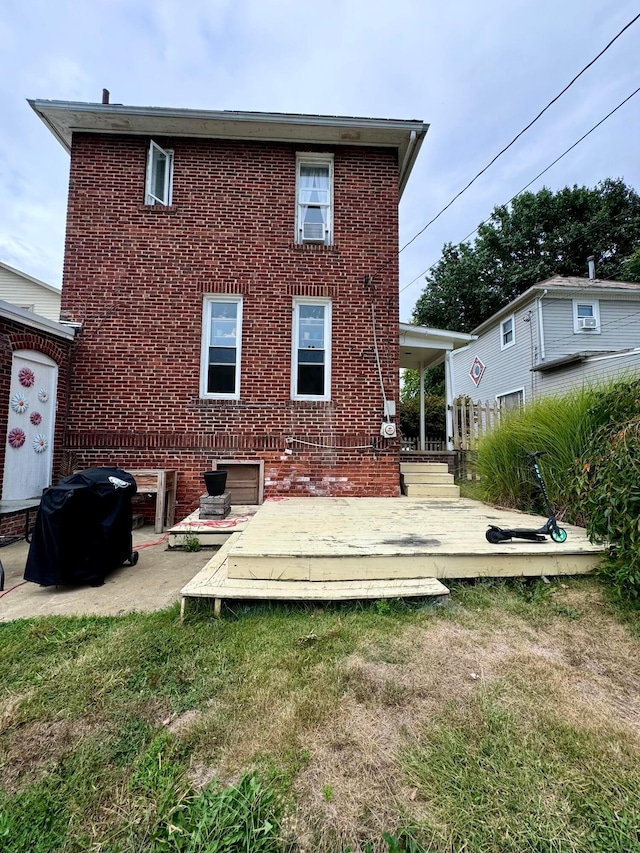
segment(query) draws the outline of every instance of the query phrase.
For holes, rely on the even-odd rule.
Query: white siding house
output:
[[[474,330],[477,340],[452,353],[454,393],[478,400],[496,400],[505,407],[526,403],[544,395],[557,394],[613,377],[640,373],[640,284],[573,277],[556,276],[530,288]]]
[[[60,316],[61,293],[60,289],[34,278],[6,264],[0,262],[0,299],[13,305],[57,322]]]

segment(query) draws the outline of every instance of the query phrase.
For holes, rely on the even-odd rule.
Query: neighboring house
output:
[[[126,468],[162,468],[178,470],[178,511],[191,512],[204,489],[202,473],[218,464],[241,469],[255,486],[255,495],[394,496],[399,494],[399,436],[382,437],[382,421],[393,423],[399,400],[398,203],[427,130],[423,122],[260,113],[216,112],[33,100],[32,107],[71,155],[62,309],[67,320],[81,324],[71,374],[65,445],[83,466],[114,463]]]
[[[60,316],[61,290],[32,277],[0,261],[0,299],[18,307],[54,321],[58,321]]]
[[[64,414],[67,402],[66,385],[69,354],[74,336],[72,330],[51,320],[0,300],[0,433],[6,437],[0,446],[0,497],[4,500],[19,500],[41,496],[43,489],[52,483],[52,475],[54,447],[61,447],[64,428]],[[3,532],[7,524],[3,520]]]
[[[452,354],[454,393],[478,400],[494,400],[507,409],[550,394],[561,394],[573,388],[640,371],[640,284],[573,277],[555,276],[530,288],[474,330],[477,340]]]

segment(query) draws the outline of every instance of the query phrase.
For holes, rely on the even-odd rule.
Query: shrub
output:
[[[635,598],[640,596],[640,379],[618,382],[598,395],[591,408],[593,432],[581,456],[575,490],[577,504],[586,520],[587,531],[592,541],[605,541],[609,543],[609,551],[603,570],[612,581],[617,592]]]

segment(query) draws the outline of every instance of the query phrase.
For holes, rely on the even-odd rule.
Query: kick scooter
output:
[[[546,523],[538,529],[525,529],[517,528],[511,529],[501,528],[491,524],[486,532],[486,539],[493,544],[497,544],[508,541],[514,538],[538,542],[546,541],[545,536],[550,535],[552,540],[559,543],[566,541],[567,537],[567,531],[558,525],[546,488],[538,462],[538,457],[542,456],[544,451],[526,454],[533,467],[538,485],[541,490],[548,516]]]

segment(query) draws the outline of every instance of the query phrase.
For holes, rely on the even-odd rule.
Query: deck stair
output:
[[[335,600],[375,599],[409,597],[428,597],[438,604],[444,603],[448,598],[450,589],[433,577],[386,578],[335,580],[320,582],[312,580],[288,580],[277,578],[233,577],[229,570],[230,553],[239,542],[242,533],[233,533],[205,566],[181,591],[181,620],[185,615],[187,601],[195,599],[214,599],[214,615],[220,615],[222,599],[311,600],[320,601]]]
[[[453,475],[449,474],[447,463],[426,462],[416,463],[401,462],[401,484],[403,493],[409,497],[455,498],[459,498],[460,494],[459,486],[455,485]]]

